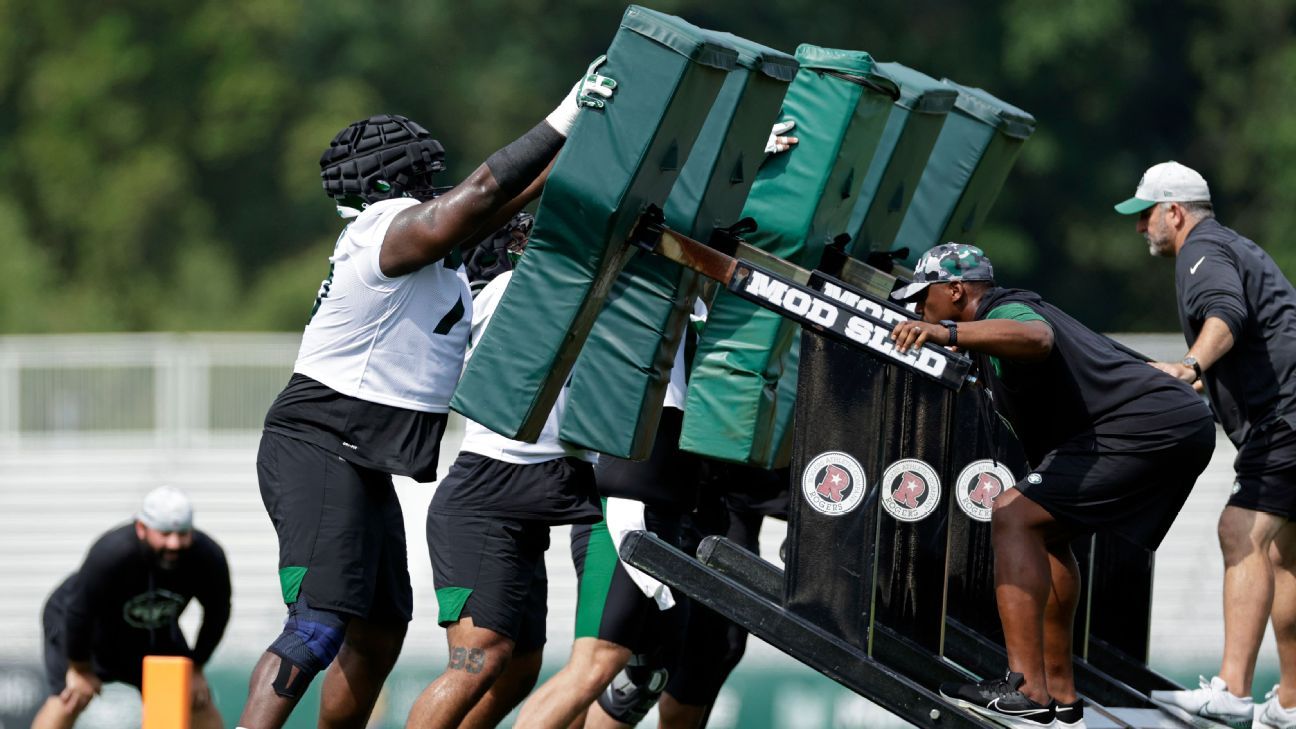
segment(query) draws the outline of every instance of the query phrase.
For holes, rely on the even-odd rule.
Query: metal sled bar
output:
[[[1091,664],[1141,692],[1149,692],[1153,690],[1183,690],[1183,686],[1122,652],[1101,639],[1090,635],[1087,660]]]
[[[907,673],[911,669],[918,669],[933,682],[965,680],[971,675],[989,676],[998,673],[1006,659],[1003,649],[951,618],[946,640],[947,654],[952,650],[963,659],[952,664],[926,652],[884,626],[874,625],[873,658]],[[704,565],[741,584],[768,601],[777,602],[782,591],[783,570],[724,537],[710,535],[698,547],[698,558]],[[1143,717],[1138,711],[1145,710],[1160,716],[1159,710],[1146,708],[1150,705],[1137,691],[1123,687],[1118,679],[1104,678],[1119,688],[1100,692],[1105,702],[1126,703],[1133,700],[1137,708],[1112,709],[1094,702],[1095,691],[1081,691],[1090,701],[1089,707],[1117,727],[1146,726],[1152,717]],[[1182,726],[1177,720],[1165,715],[1157,720],[1163,725]],[[1077,681],[1081,670],[1100,678],[1101,672],[1077,665]]]
[[[777,604],[781,598],[783,587],[783,570],[724,537],[709,536],[698,546],[698,559],[704,565],[744,586],[768,601]],[[923,685],[933,686],[945,681],[965,681],[972,678],[971,674],[941,659],[884,625],[875,625],[873,629],[871,654],[874,659],[914,677],[921,676]]]
[[[644,532],[634,532],[626,536],[621,548],[622,559],[724,616],[793,657],[874,702],[885,709],[925,729],[991,729],[994,725],[945,702],[939,695],[887,667],[800,617],[783,609],[733,580],[710,569],[656,537]]]

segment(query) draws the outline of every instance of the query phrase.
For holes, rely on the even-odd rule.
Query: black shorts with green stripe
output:
[[[489,629],[513,640],[516,654],[541,648],[545,642],[547,583],[544,554],[549,545],[549,523],[503,517],[450,514],[429,510],[427,522],[427,538],[439,611],[438,622],[445,627],[464,618],[471,618],[474,626]]]
[[[262,498],[279,539],[279,572],[284,603],[291,604],[304,596],[312,608],[335,611],[383,623],[409,622],[412,616],[412,599],[403,516],[389,474],[358,466],[316,445],[275,433],[263,432],[257,458],[257,470]]]
[[[575,637],[595,637],[627,647],[636,653],[649,653],[662,660],[672,660],[681,643],[687,616],[686,600],[682,594],[675,592],[676,606],[663,611],[635,585],[618,558],[604,522],[593,525],[576,525],[571,530],[571,551],[580,587],[576,615]],[[681,538],[681,517],[676,512],[649,507],[644,511],[647,529],[669,543],[678,546]]]
[[[426,532],[441,625],[445,626],[470,617],[474,626],[488,629],[514,640],[514,652],[525,652],[541,648],[545,641],[547,581],[543,556],[550,543],[549,530],[552,525],[599,518],[591,464],[571,457],[529,464],[512,463],[465,451],[456,460],[429,505]]]

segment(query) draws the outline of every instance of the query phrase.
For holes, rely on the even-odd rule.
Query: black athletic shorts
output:
[[[142,689],[142,663],[145,655],[191,656],[188,646],[181,643],[156,643],[150,646],[141,645],[137,651],[122,651],[119,647],[110,654],[92,650],[91,665],[96,675],[104,682],[120,682],[130,684],[138,689]],[[69,667],[66,640],[66,616],[62,608],[51,599],[46,601],[42,615],[44,638],[44,664],[51,695],[59,695],[66,686],[66,674]]]
[[[605,523],[574,526],[571,533],[571,551],[579,585],[575,637],[595,637],[629,648],[636,654],[654,654],[662,665],[673,665],[682,640],[687,616],[687,599],[677,589],[673,594],[677,604],[666,611],[659,610],[655,601],[645,595],[630,578],[618,557]],[[676,512],[646,507],[645,522],[647,529],[675,547],[681,546],[681,516]]]
[[[1150,550],[1157,549],[1212,454],[1215,443],[1215,422],[1205,418],[1172,428],[1172,433],[1158,433],[1160,443],[1170,438],[1172,445],[1145,450],[1137,445],[1147,437],[1141,433],[1126,438],[1088,435],[1073,439],[1046,455],[1037,467],[1015,486],[1021,493],[1043,507],[1059,521],[1082,531],[1114,533]]]
[[[488,629],[514,640],[514,654],[540,649],[546,641],[547,587],[544,554],[549,545],[549,523],[501,517],[446,514],[430,509],[427,520],[427,540],[439,609],[438,622],[444,627],[470,616],[474,626]]]
[[[1276,420],[1270,426],[1251,436],[1239,450],[1235,460],[1236,481],[1228,505],[1276,515],[1296,520],[1296,433],[1286,421]]]
[[[394,623],[411,621],[413,603],[402,512],[389,474],[357,466],[315,445],[271,432],[263,432],[256,464],[262,498],[278,535],[280,578],[285,604],[291,604],[303,595],[311,607],[358,616],[374,622]]]

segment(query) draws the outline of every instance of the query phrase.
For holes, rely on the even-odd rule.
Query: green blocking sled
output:
[[[849,251],[852,256],[863,259],[871,250],[890,250],[947,116],[956,103],[957,91],[945,83],[897,63],[878,63],[878,68],[899,85],[900,98],[895,102],[862,186],[847,229],[852,239]]]
[[[771,158],[759,171],[741,216],[755,218],[760,228],[746,239],[754,246],[802,267],[815,267],[827,241],[844,232],[870,160],[899,91],[894,83],[878,71],[868,53],[802,45],[795,55],[801,66],[788,90],[780,118],[796,120],[800,143],[788,153]],[[780,394],[780,381],[790,371],[795,380],[793,348],[798,326],[721,290],[713,302],[694,357],[680,447],[709,457],[770,467],[778,457],[777,421],[790,417],[791,403]]]
[[[715,42],[708,34],[679,19],[632,5],[628,8],[599,71],[619,84],[604,110],[584,110],[556,162],[543,193],[530,243],[492,320],[480,340],[451,401],[451,408],[507,437],[532,441],[538,436],[569,375],[581,347],[631,249],[624,242],[641,209],[648,204],[663,204],[726,77],[737,61],[737,52]]]
[[[870,176],[887,159],[879,190],[870,201],[867,180],[852,218],[854,240],[850,254],[861,259],[871,250],[889,250],[910,245],[909,264],[930,245],[947,240],[970,240],[982,224],[999,191],[1024,139],[1030,135],[1034,123],[1030,116],[977,89],[961,87],[947,79],[940,82],[897,64],[879,64],[879,68],[899,82],[902,96],[896,104],[870,170]],[[951,209],[945,231],[935,241],[915,249],[914,243],[894,242],[904,234],[896,228],[912,224],[911,210],[918,207],[937,209],[938,201]],[[941,117],[909,111],[902,138],[891,148],[887,140],[902,105],[923,105],[922,94],[945,98],[926,100],[927,110],[953,103],[954,109]],[[792,433],[791,409],[779,408],[775,434],[783,454],[790,450]],[[794,372],[780,380],[779,403],[791,403],[795,400],[797,380]],[[917,189],[905,185],[905,179],[918,181]],[[892,202],[901,202],[901,209],[893,210]],[[800,358],[789,359],[790,370]],[[904,200],[904,194],[912,194],[912,200]],[[857,216],[866,209],[864,219]]]
[[[670,374],[699,286],[698,275],[665,258],[639,251],[626,263],[592,328],[573,371],[560,434],[565,441],[622,458],[643,459],[651,452]],[[736,221],[764,156],[764,145],[789,84],[796,75],[798,64],[792,56],[726,33],[713,33],[715,40],[738,50],[738,65],[729,73],[664,207],[665,225],[697,240],[707,241],[715,227]]]
[[[947,84],[897,63],[878,63],[877,68],[898,84],[900,95],[891,108],[885,128],[874,152],[847,227],[851,240],[849,255],[862,259],[872,250],[890,250],[936,141],[958,94]],[[798,365],[800,338],[794,341],[787,360],[787,370],[780,379],[777,397],[778,406],[773,437],[778,446],[771,464],[781,465],[789,461],[792,445],[792,417],[798,379],[795,369]]]
[[[949,114],[896,238],[894,248],[909,247],[907,264],[912,266],[920,255],[934,245],[949,241],[973,243],[1022,146],[1035,130],[1035,119],[1029,114],[979,89],[966,87],[945,79],[958,93],[954,112]]]
[[[939,95],[939,88],[957,94],[955,99],[931,100],[928,109],[953,102],[954,108],[936,125],[930,115],[909,114],[902,139],[892,149],[885,134],[870,168],[871,175],[887,156],[891,155],[874,198],[866,201],[868,179],[852,217],[852,224],[861,223],[850,252],[855,257],[864,258],[870,250],[888,250],[910,246],[909,265],[930,246],[946,240],[971,240],[979,229],[995,199],[1020,148],[1033,129],[1034,120],[1029,115],[977,89],[965,88],[946,79],[940,82],[897,64],[879,64],[879,68],[895,78],[901,89],[900,107],[910,94],[918,105],[921,93]],[[792,435],[792,404],[796,397],[798,352],[794,349],[778,391],[778,410],[774,436],[780,444],[778,454],[789,453]],[[917,247],[903,238],[907,226],[915,225],[914,209],[925,208],[930,211],[949,210],[945,231],[930,243]],[[917,189],[910,189],[911,201],[903,200],[902,178],[918,179]],[[893,109],[886,132],[892,132],[898,109]],[[890,211],[892,201],[899,201],[907,210]],[[889,193],[886,211],[881,215],[878,206]],[[781,465],[786,460],[781,454],[773,461]],[[935,215],[918,221],[929,222],[940,217]],[[858,217],[862,209],[868,210],[862,220]]]

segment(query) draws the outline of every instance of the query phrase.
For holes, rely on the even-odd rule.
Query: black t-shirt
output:
[[[367,401],[341,394],[305,375],[295,373],[267,412],[264,426],[265,430],[314,444],[354,464],[386,473],[407,476],[424,483],[436,480],[440,443],[445,430],[448,415],[410,410]]]
[[[1228,325],[1234,340],[1234,347],[1204,373],[1205,384],[1217,417],[1235,445],[1241,445],[1256,428],[1265,427],[1279,417],[1296,429],[1296,291],[1275,263],[1259,246],[1211,218],[1199,222],[1188,236],[1176,259],[1176,284],[1181,325],[1189,348],[1194,344],[1207,317],[1218,317]]]
[[[65,616],[67,658],[78,661],[90,661],[93,654],[107,664],[136,659],[154,650],[171,651],[187,645],[177,620],[191,599],[197,599],[203,610],[202,626],[189,656],[199,668],[209,660],[222,636],[230,615],[230,577],[225,554],[217,543],[200,530],[194,530],[192,547],[182,553],[173,569],[162,568],[147,545],[138,540],[133,522],[104,533],[91,547],[80,569],[61,583],[50,598],[51,607]]]
[[[1007,418],[1021,443],[1031,464],[1038,464],[1046,454],[1073,438],[1090,435],[1103,447],[1152,449],[1171,445],[1177,438],[1165,430],[1210,416],[1209,410],[1190,386],[1118,349],[1110,339],[1097,334],[1030,291],[994,288],[982,296],[974,319],[983,321],[992,310],[1009,303],[1022,304],[1037,312],[1053,330],[1054,341],[1051,353],[1039,363],[1000,358],[1001,372],[997,372],[988,355],[977,355],[982,375],[987,382],[996,408]]]

